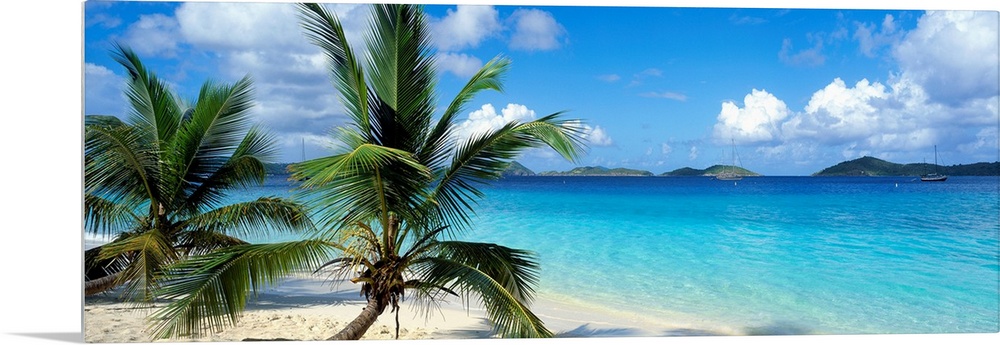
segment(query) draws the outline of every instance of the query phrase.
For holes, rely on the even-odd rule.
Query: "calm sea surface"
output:
[[[546,298],[635,313],[651,319],[685,319],[696,325],[724,325],[746,333],[834,334],[1000,332],[1000,180],[996,177],[952,177],[945,183],[920,182],[911,177],[753,177],[734,182],[701,177],[653,178],[609,177],[524,177],[500,180],[484,190],[488,196],[478,204],[475,230],[463,236],[465,240],[493,242],[538,253],[542,267],[539,294]],[[288,195],[289,184],[281,177],[274,177],[264,186],[233,198],[255,195]]]

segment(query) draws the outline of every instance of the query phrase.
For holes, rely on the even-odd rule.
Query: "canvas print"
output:
[[[969,10],[643,7],[599,6],[92,1],[84,2],[83,237],[84,341],[93,343],[301,340],[542,338],[979,333],[1000,332],[1000,163],[998,157],[998,12]]]

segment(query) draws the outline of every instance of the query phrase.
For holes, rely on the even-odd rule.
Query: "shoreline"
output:
[[[84,298],[83,313],[84,342],[124,343],[135,342],[168,342],[235,341],[271,339],[280,339],[300,341],[326,340],[358,315],[365,304],[358,288],[349,282],[332,283],[317,277],[303,274],[290,277],[280,284],[260,291],[257,297],[249,301],[240,320],[236,325],[200,338],[186,338],[153,340],[145,330],[148,325],[144,319],[153,309],[133,309],[110,294],[101,295]],[[697,336],[742,335],[721,330],[705,330],[678,322],[651,319],[638,312],[632,313],[605,311],[596,306],[578,305],[537,296],[531,308],[558,338]],[[438,309],[425,314],[409,300],[402,301],[399,315],[400,339],[492,339],[483,309],[474,304],[467,312],[458,298],[449,298],[439,305]],[[362,339],[393,339],[395,334],[395,314],[383,313]],[[154,308],[163,307],[157,303]]]

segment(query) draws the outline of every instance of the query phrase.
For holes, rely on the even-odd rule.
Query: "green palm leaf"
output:
[[[276,232],[294,232],[312,228],[311,222],[307,216],[305,207],[298,202],[276,197],[261,197],[254,200],[231,204],[193,216],[179,226],[201,232],[205,231],[226,234],[231,236],[252,237],[261,237]]]
[[[129,202],[116,202],[87,192],[84,196],[84,221],[89,232],[109,236],[115,234],[127,228],[136,222],[140,217],[134,213],[138,208],[137,204]]]
[[[129,265],[123,269],[118,279],[118,284],[124,284],[122,295],[124,299],[140,304],[151,303],[156,296],[159,285],[160,276],[167,264],[175,260],[177,256],[167,238],[160,231],[152,230],[117,240],[102,246],[98,259],[102,260],[128,257]]]
[[[510,60],[496,57],[485,64],[464,86],[451,102],[434,127],[428,134],[424,145],[418,153],[419,160],[429,167],[440,168],[449,157],[450,150],[453,146],[450,141],[452,129],[455,123],[455,117],[464,110],[466,104],[479,92],[486,90],[502,91],[501,77],[509,70]]]
[[[410,180],[423,181],[429,180],[428,169],[415,161],[410,153],[401,150],[370,144],[362,144],[348,153],[311,160],[293,166],[293,178],[303,180],[302,187],[311,190],[319,203],[317,211],[324,215],[317,221],[326,226],[338,228],[347,224],[351,224],[379,219],[387,221],[389,210],[403,210],[414,207],[419,204],[423,191],[419,189],[420,184],[391,184],[387,181],[393,176],[409,176]]]
[[[539,266],[532,252],[510,248],[492,243],[484,243],[453,241],[444,241],[437,243],[436,249],[440,250],[442,257],[476,268],[488,275],[512,295],[521,303],[526,304],[530,303],[533,297],[534,290],[533,285],[537,284],[539,277]]]
[[[214,168],[202,169],[211,172],[199,182],[197,186],[185,200],[187,204],[182,208],[197,213],[199,207],[205,206],[213,207],[222,201],[225,191],[235,188],[246,188],[263,183],[267,173],[263,162],[270,160],[276,150],[274,138],[267,134],[257,127],[250,127],[243,139],[233,152],[222,165]]]
[[[487,317],[493,324],[493,331],[503,337],[535,338],[540,337],[551,337],[553,333],[544,327],[544,323],[523,303],[500,283],[484,271],[462,262],[441,257],[427,257],[414,262],[413,266],[419,280],[430,284],[443,286],[456,291],[464,291],[464,297],[467,301],[473,299],[479,299],[486,310]]]
[[[219,201],[220,197],[217,193],[209,193],[213,189],[199,188],[213,176],[220,180],[218,173],[224,165],[229,162],[238,146],[247,136],[249,110],[252,105],[252,82],[246,77],[231,85],[208,83],[203,85],[196,105],[182,123],[176,139],[172,141],[170,149],[164,153],[166,161],[173,163],[168,175],[164,180],[165,187],[172,192],[173,199],[180,203],[197,190],[201,198],[209,197],[208,201],[212,203]],[[262,173],[257,179],[263,179]]]
[[[164,338],[193,335],[197,336],[207,331],[219,331],[225,326],[237,323],[249,297],[265,287],[275,285],[284,277],[311,267],[317,267],[331,255],[330,251],[333,247],[321,241],[298,241],[281,243],[244,245],[224,248],[205,255],[191,257],[171,267],[168,272],[171,278],[165,282],[159,297],[175,300],[149,317],[154,323],[149,329],[158,338]]]
[[[305,31],[305,35],[317,46],[321,48],[328,60],[331,68],[330,72],[342,102],[345,106],[348,114],[354,121],[361,134],[368,135],[370,131],[368,108],[368,89],[365,78],[364,70],[359,63],[347,40],[339,20],[322,6],[314,3],[299,4],[299,12],[300,24]]]
[[[512,122],[496,130],[474,135],[456,149],[449,168],[441,172],[441,179],[430,195],[433,202],[426,206],[435,210],[443,220],[461,229],[469,224],[469,215],[473,210],[473,201],[483,196],[476,186],[498,178],[514,157],[527,148],[547,145],[569,159],[575,159],[584,150],[578,128],[566,125],[558,119],[560,113],[556,113],[531,122],[521,124]]]
[[[145,129],[143,133],[149,134],[148,141],[156,144],[159,150],[159,143],[169,142],[176,132],[180,123],[183,113],[174,95],[170,92],[165,83],[154,74],[148,71],[135,53],[129,48],[115,43],[115,50],[112,57],[125,68],[129,76],[126,95],[131,105],[131,111],[130,118],[132,123]]]
[[[149,303],[156,295],[164,268],[191,253],[200,253],[246,243],[232,235],[261,235],[270,230],[290,231],[312,228],[304,207],[293,200],[278,198],[265,198],[232,205],[223,205],[226,193],[236,188],[253,186],[262,183],[266,175],[264,164],[275,153],[275,140],[261,129],[250,124],[253,83],[248,76],[231,84],[205,82],[196,100],[189,106],[171,93],[165,82],[149,71],[131,49],[117,44],[111,55],[128,73],[126,93],[130,107],[126,122],[111,116],[87,116],[85,122],[84,173],[84,206],[87,232],[120,235],[117,239],[90,253],[87,270],[104,270],[102,278],[115,277],[114,284],[93,284],[89,278],[85,282],[87,296],[123,284],[123,297],[135,301]]]
[[[150,199],[159,195],[159,189],[154,181],[160,176],[156,150],[145,141],[142,131],[134,127],[117,124],[90,124],[85,127],[85,163],[84,170],[85,192],[97,195],[108,200],[119,200],[133,198]]]

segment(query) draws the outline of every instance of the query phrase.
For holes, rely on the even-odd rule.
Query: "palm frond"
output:
[[[428,53],[429,45],[424,16],[419,6],[396,4],[378,4],[373,7],[373,18],[370,24],[371,35],[366,40],[369,54],[370,84],[375,97],[370,99],[369,106],[375,138],[382,145],[417,153],[429,128],[434,109],[434,56]]]
[[[370,144],[364,144],[347,153],[308,161],[293,166],[293,178],[303,180],[302,187],[312,194],[312,199],[319,204],[317,211],[324,216],[317,220],[318,224],[331,229],[338,229],[348,224],[359,222],[367,223],[372,220],[377,219],[385,223],[390,211],[405,211],[418,205],[424,194],[423,188],[429,179],[428,169],[415,161],[409,153],[401,150]],[[401,181],[403,176],[409,177],[409,183],[387,183],[387,179],[394,181]]]
[[[138,221],[139,216],[133,212],[139,208],[138,203],[126,202],[116,202],[91,193],[84,193],[84,223],[87,231],[96,234],[100,234],[108,236],[121,231],[129,227]]]
[[[342,27],[337,17],[320,5],[313,3],[298,4],[300,24],[309,40],[321,49],[327,58],[330,65],[330,72],[341,101],[361,133],[366,136],[370,135],[370,129],[368,109],[368,88],[365,77],[364,70],[359,63],[347,40]]]
[[[196,189],[187,196],[183,208],[191,212],[198,213],[200,207],[216,207],[224,198],[224,192],[237,187],[245,188],[260,185],[268,175],[263,162],[270,161],[276,150],[274,138],[255,125],[246,134],[240,143],[222,166],[215,169],[197,185]]]
[[[503,128],[474,135],[456,149],[449,168],[442,175],[435,188],[430,194],[432,203],[424,205],[433,209],[429,212],[436,212],[445,222],[453,225],[455,229],[461,230],[468,226],[473,206],[483,195],[475,185],[499,178],[500,174],[519,151],[532,145],[531,138],[515,131],[517,123],[508,123]]]
[[[537,284],[539,277],[539,266],[532,252],[507,247],[491,243],[485,243],[454,241],[438,242],[436,247],[443,257],[477,268],[491,277],[517,298],[519,302],[526,304],[531,302],[534,292],[533,286]]]
[[[154,73],[148,71],[136,54],[130,48],[116,43],[112,58],[125,68],[128,74],[127,86],[125,93],[131,105],[129,118],[132,124],[148,129],[142,132],[147,133],[151,142],[158,144],[164,142],[168,142],[176,132],[180,123],[183,113],[176,98],[168,89],[165,82],[161,81]]]
[[[144,138],[142,131],[134,127],[122,125],[93,124],[85,126],[84,160],[84,171],[85,193],[99,195],[103,198],[115,201],[128,198],[159,199],[159,189],[155,181],[159,178],[160,172],[156,151]]]
[[[308,217],[305,206],[296,201],[279,197],[261,197],[250,201],[230,204],[222,207],[195,215],[187,219],[180,227],[191,229],[190,231],[205,231],[245,237],[266,236],[274,232],[296,232],[311,229],[313,225]]]
[[[585,144],[583,138],[583,128],[579,120],[565,120],[559,119],[563,112],[557,112],[527,123],[518,126],[517,131],[527,133],[536,140],[543,142],[562,156],[567,160],[572,162],[578,159],[585,149]]]
[[[203,84],[194,108],[182,123],[175,138],[170,143],[169,149],[162,154],[165,161],[172,165],[168,173],[164,178],[164,184],[175,201],[181,203],[226,164],[230,161],[239,144],[245,141],[249,123],[249,111],[253,104],[252,99],[253,89],[252,82],[247,76],[231,85],[220,84],[209,82]],[[205,189],[199,189],[205,195]]]
[[[455,291],[459,291],[467,301],[474,298],[481,301],[495,333],[503,337],[535,338],[540,337],[552,337],[552,332],[545,328],[544,323],[522,302],[499,282],[491,277],[487,272],[459,261],[441,257],[432,256],[415,261],[412,265],[418,280],[430,284],[443,286]]]
[[[446,222],[454,225],[460,230],[468,224],[473,205],[483,194],[475,186],[499,178],[514,157],[527,148],[547,145],[569,158],[576,158],[583,149],[579,127],[567,126],[558,119],[560,113],[556,113],[531,122],[523,123],[511,122],[498,129],[474,135],[456,148],[450,167],[440,173],[441,177],[436,187],[430,194],[432,202],[424,205],[433,209]]]
[[[451,145],[451,132],[456,116],[465,110],[465,106],[478,93],[487,90],[493,90],[502,92],[502,76],[509,70],[510,60],[498,56],[486,63],[464,86],[448,106],[435,126],[428,135],[424,146],[418,153],[419,160],[429,167],[435,168],[439,167],[447,160]]]
[[[121,272],[117,284],[124,284],[122,298],[137,304],[151,303],[156,296],[159,285],[159,278],[166,266],[178,258],[167,238],[161,233],[154,229],[142,233],[120,238],[102,246],[100,253],[97,257],[98,260],[105,260],[123,257],[128,258],[128,264]]]
[[[277,284],[284,277],[310,267],[315,267],[326,261],[331,255],[331,247],[326,242],[309,240],[281,243],[244,245],[224,248],[206,255],[190,257],[168,268],[168,278],[162,282],[161,297],[172,300],[169,304],[150,316],[154,324],[149,328],[156,338],[203,335],[207,331],[220,331],[225,326],[235,324],[239,319],[249,297],[265,287]]]
[[[85,281],[89,281],[99,279],[113,275],[124,270],[128,262],[127,256],[123,255],[107,258],[100,259],[103,246],[98,246],[84,251],[84,277]]]
[[[205,230],[190,230],[182,233],[178,236],[175,247],[183,256],[196,255],[203,255],[218,249],[223,248],[241,245],[247,245],[249,243],[239,238],[215,231]]]

